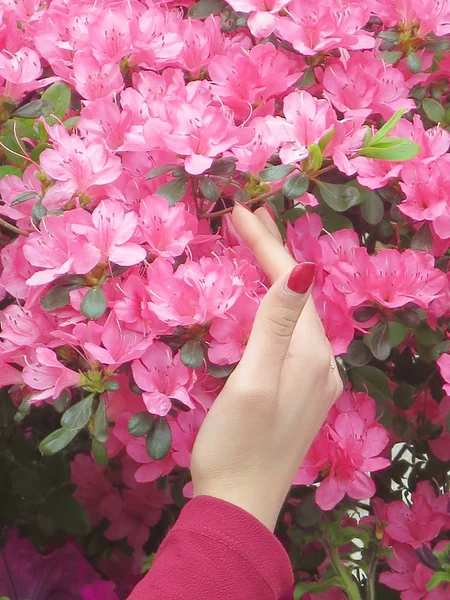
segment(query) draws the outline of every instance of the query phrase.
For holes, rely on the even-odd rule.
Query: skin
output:
[[[195,495],[207,495],[230,502],[252,514],[272,531],[293,479],[311,444],[324,421],[330,407],[342,391],[342,385],[332,351],[309,291],[302,295],[290,291],[285,284],[296,263],[284,247],[277,228],[266,209],[258,209],[254,214],[241,206],[236,206],[233,212],[234,226],[253,254],[272,284],[258,311],[245,353],[206,417],[194,446],[191,468]]]

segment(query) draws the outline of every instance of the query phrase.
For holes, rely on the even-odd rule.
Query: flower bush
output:
[[[0,578],[0,593],[18,600],[31,598],[38,583],[22,576],[26,564],[45,578],[47,596],[57,592],[71,555],[66,597],[88,600],[123,598],[151,565],[154,552],[192,492],[189,475],[190,451],[203,418],[243,352],[255,313],[269,283],[233,228],[229,215],[236,201],[269,210],[294,258],[319,265],[313,295],[346,385],[298,472],[276,530],[289,552],[296,578],[295,598],[331,600],[442,600],[450,595],[450,329],[449,249],[450,245],[450,41],[450,0],[199,0],[99,0],[1,0],[0,5],[0,296],[1,300],[0,513],[4,564],[10,567]]]

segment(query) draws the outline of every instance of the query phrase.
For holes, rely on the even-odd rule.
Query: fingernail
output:
[[[314,281],[316,270],[316,263],[307,262],[306,263],[302,263],[294,267],[287,282],[288,289],[297,294],[305,294],[310,288]]]
[[[251,211],[248,205],[241,201],[236,199],[235,201],[234,199],[235,204],[237,204],[247,210],[251,212]]]

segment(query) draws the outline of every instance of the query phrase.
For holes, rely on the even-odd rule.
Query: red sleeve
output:
[[[273,534],[253,516],[232,504],[206,496],[199,496],[190,501],[183,509],[178,520],[159,549],[151,569],[127,600],[278,600],[292,588],[293,580],[289,559],[283,547]]]

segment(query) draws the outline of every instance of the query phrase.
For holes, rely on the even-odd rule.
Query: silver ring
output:
[[[330,369],[331,367],[331,371],[335,371],[336,369],[336,364],[332,363],[331,362]]]

